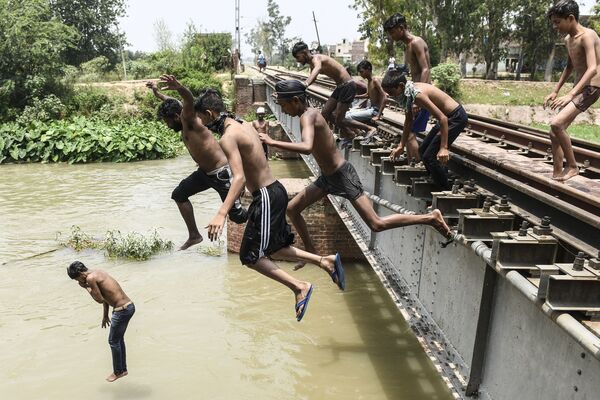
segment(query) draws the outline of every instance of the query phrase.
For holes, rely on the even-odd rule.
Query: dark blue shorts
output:
[[[429,120],[430,116],[430,115],[429,111],[423,108],[422,107],[415,117],[413,123],[412,127],[411,132],[418,133],[425,132],[427,129],[427,124]]]

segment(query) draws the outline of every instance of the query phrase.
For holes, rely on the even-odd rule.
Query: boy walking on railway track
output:
[[[448,148],[465,128],[468,120],[466,112],[462,106],[443,91],[430,84],[426,83],[407,81],[406,76],[406,71],[402,66],[396,69],[387,71],[382,82],[383,89],[392,96],[398,96],[405,107],[406,111],[402,138],[397,148],[392,151],[390,158],[394,159],[401,155],[407,142],[407,138],[411,131],[413,122],[413,104],[430,112],[438,122],[430,131],[420,146],[419,151],[424,164],[435,183],[445,190],[450,189],[447,171],[445,167],[449,160],[449,153]]]
[[[410,215],[398,214],[382,217],[376,214],[369,199],[363,191],[362,184],[352,164],[346,161],[336,147],[335,140],[327,123],[317,109],[308,107],[305,84],[296,80],[284,80],[275,85],[276,96],[275,100],[286,114],[300,119],[302,141],[295,143],[276,141],[264,134],[259,135],[263,142],[275,147],[308,155],[312,154],[321,170],[321,176],[314,182],[293,198],[288,206],[287,213],[303,241],[306,249],[312,253],[316,250],[310,237],[306,223],[301,214],[304,209],[329,194],[347,198],[359,213],[361,217],[373,231],[379,232],[399,227],[420,224],[425,224],[433,227],[445,237],[451,232],[438,209],[427,215]],[[299,263],[295,269],[301,268],[305,263]]]
[[[252,193],[253,199],[248,211],[248,220],[240,248],[240,259],[243,264],[272,279],[286,286],[293,291],[296,301],[295,308],[297,321],[302,320],[314,289],[310,282],[300,281],[278,267],[270,258],[310,262],[327,272],[340,289],[345,290],[345,277],[339,254],[327,256],[320,256],[292,247],[294,236],[287,222],[285,213],[288,202],[287,192],[281,183],[273,178],[270,168],[264,154],[259,136],[251,124],[236,119],[227,112],[221,96],[215,90],[208,90],[200,94],[195,103],[195,110],[205,126],[220,136],[219,143],[229,161],[233,175],[233,179],[229,193],[217,213],[207,226],[209,238],[216,241],[223,231],[227,213],[241,194],[245,185]]]
[[[135,306],[128,296],[124,292],[118,282],[103,270],[89,270],[82,262],[74,261],[67,269],[67,273],[70,278],[78,281],[79,285],[87,291],[95,301],[103,305],[103,316],[101,325],[103,329],[110,325],[109,339],[108,339],[111,350],[113,363],[113,373],[105,379],[109,382],[113,382],[118,379],[128,375],[126,360],[126,351],[124,337],[129,322],[135,312]],[[108,314],[109,306],[113,307],[112,319],[109,319]]]
[[[410,71],[413,82],[418,82],[431,83],[430,69],[431,69],[429,50],[428,46],[424,39],[409,32],[406,19],[402,14],[397,13],[388,18],[384,23],[384,31],[396,42],[402,42],[405,46],[405,65],[410,65]],[[412,129],[406,141],[406,146],[409,158],[418,161],[420,160],[419,145],[415,134],[426,131],[428,122],[431,114],[425,109],[419,109],[415,106],[413,110],[414,119]],[[387,68],[390,70],[395,68]]]
[[[184,250],[201,242],[203,238],[196,225],[193,207],[188,197],[212,188],[217,191],[223,201],[226,197],[230,187],[231,173],[226,157],[210,130],[205,127],[195,113],[194,108],[194,99],[190,90],[182,86],[173,78],[162,76],[161,81],[167,84],[166,89],[178,91],[183,100],[183,105],[179,100],[163,95],[154,82],[149,82],[145,85],[152,90],[155,96],[163,101],[158,109],[158,117],[164,120],[168,127],[181,134],[182,139],[187,148],[192,159],[197,163],[198,169],[179,183],[172,193],[172,198],[176,203],[188,230],[188,239],[179,249]],[[237,200],[229,212],[229,218],[236,223],[244,223],[247,219],[247,212],[242,207],[240,202]]]
[[[568,53],[567,65],[562,74],[553,92],[544,99],[544,107],[549,107],[553,110],[561,110],[551,121],[550,135],[553,157],[553,179],[560,181],[565,181],[577,175],[579,171],[573,150],[570,138],[566,130],[578,115],[584,112],[600,98],[600,39],[595,31],[579,24],[579,5],[573,0],[561,0],[552,6],[547,14],[555,30],[562,34],[566,34],[565,42]],[[574,87],[565,95],[557,98],[559,91],[573,72],[576,74]],[[563,159],[566,159],[566,165],[563,169]]]
[[[351,129],[368,130],[370,135],[376,132],[376,128],[366,126],[357,121],[349,120],[345,118],[346,113],[350,108],[356,95],[357,89],[356,83],[351,76],[343,66],[331,57],[320,54],[311,54],[307,45],[303,42],[297,42],[292,49],[292,54],[295,59],[303,65],[308,64],[311,68],[311,73],[304,83],[306,87],[310,86],[317,78],[319,74],[324,74],[333,80],[337,86],[325,104],[321,112],[325,120],[329,121],[332,115],[335,114],[334,124],[344,131],[344,137],[350,137],[352,134]]]

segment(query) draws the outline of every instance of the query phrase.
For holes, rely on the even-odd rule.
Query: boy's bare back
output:
[[[379,106],[383,101],[386,97],[386,95],[381,85],[381,81],[377,78],[373,77],[371,81],[368,84],[368,94],[371,104],[371,106],[375,106],[379,107]]]
[[[96,283],[105,301],[112,307],[119,307],[131,301],[124,292],[117,281],[104,271],[102,270],[93,270],[88,275],[86,279],[87,284],[90,285],[94,282]]]
[[[315,66],[315,61],[320,62],[321,66],[320,73],[325,75],[334,80],[337,85],[340,85],[352,79],[351,75],[347,71],[340,63],[328,56],[320,54],[315,54],[317,55],[313,55],[311,66],[313,69]]]
[[[230,124],[226,129],[225,133],[220,140],[221,147],[227,152],[230,159],[230,164],[232,164],[231,153],[235,147],[239,151],[246,181],[247,188],[252,192],[269,185],[274,182],[272,174],[265,156],[263,148],[258,133],[250,123],[246,122],[241,124],[230,118],[226,123]]]
[[[314,134],[312,150],[312,154],[324,175],[331,175],[341,167],[346,162],[337,149],[335,143],[335,139],[327,123],[319,110],[312,108],[308,108],[302,115],[300,119],[301,127],[303,138],[312,125],[314,129]]]
[[[414,84],[416,88],[420,90],[423,95],[427,96],[432,103],[445,115],[449,114],[457,108],[460,104],[456,101],[450,96],[438,88],[430,84],[416,82]],[[418,105],[423,107],[422,99],[420,99],[420,96],[417,96],[415,101]]]
[[[600,87],[600,39],[595,31],[588,28],[582,27],[583,33],[579,35],[572,37],[569,34],[565,39],[570,61],[576,74],[575,83],[577,83],[585,73],[588,68],[588,64],[586,52],[586,47],[593,49],[596,60],[597,72],[595,76],[591,80],[589,85],[593,86]]]

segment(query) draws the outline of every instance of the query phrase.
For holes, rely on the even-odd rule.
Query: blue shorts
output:
[[[418,133],[425,132],[427,129],[427,124],[429,120],[430,116],[430,115],[429,111],[423,108],[422,107],[415,117],[413,121],[411,132]]]
[[[354,108],[347,111],[345,115],[345,119],[351,119],[356,120],[362,122],[370,122],[372,118],[378,114],[378,108],[374,107],[370,107],[368,108]]]

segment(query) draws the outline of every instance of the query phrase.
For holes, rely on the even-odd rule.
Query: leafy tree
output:
[[[118,18],[125,16],[125,0],[48,0],[53,12],[63,23],[76,29],[79,33],[79,40],[76,48],[69,49],[66,53],[66,60],[68,64],[79,66],[83,62],[88,61],[99,56],[106,56],[113,65],[118,61],[119,50],[124,42],[124,34],[117,32]]]
[[[169,29],[164,20],[165,19],[160,18],[155,21],[153,26],[154,30],[154,38],[156,42],[158,50],[160,52],[173,50],[174,46],[172,38],[172,33]]]
[[[252,48],[253,54],[258,54],[259,50],[263,52],[267,58],[267,59],[271,60],[273,55],[273,50],[276,44],[271,35],[267,23],[259,20],[256,26],[251,29],[249,33],[246,33],[246,41]]]
[[[61,81],[65,65],[63,61],[65,51],[75,47],[78,36],[74,29],[65,25],[53,16],[47,0],[0,0],[0,101],[0,117],[5,118],[9,116],[11,107],[21,109],[35,98],[42,98],[50,94],[57,94],[60,98],[66,90]]]
[[[184,68],[206,72],[217,71],[227,69],[230,64],[231,57],[230,50],[233,45],[233,41],[231,33],[198,33],[192,22],[190,23],[184,35],[181,53]]]
[[[267,7],[268,19],[265,23],[274,44],[278,47],[278,51],[281,58],[282,65],[285,61],[285,57],[289,50],[285,38],[285,31],[291,20],[291,16],[283,16],[280,14],[279,5],[273,0],[268,0]]]

